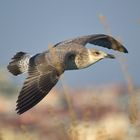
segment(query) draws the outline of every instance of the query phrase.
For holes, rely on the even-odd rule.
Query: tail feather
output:
[[[18,75],[28,71],[29,58],[30,60],[31,56],[27,53],[23,52],[19,52],[15,55],[14,56],[11,61],[7,67],[8,70],[14,75]]]

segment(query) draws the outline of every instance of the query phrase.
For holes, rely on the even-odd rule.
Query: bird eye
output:
[[[94,55],[96,55],[96,56],[100,54],[100,52],[96,51],[95,50]]]

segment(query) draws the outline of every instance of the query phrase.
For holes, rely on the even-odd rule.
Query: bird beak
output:
[[[115,59],[115,56],[111,54],[108,54],[104,57],[108,58]]]

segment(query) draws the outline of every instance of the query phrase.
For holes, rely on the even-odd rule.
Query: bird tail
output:
[[[14,75],[18,75],[28,71],[29,61],[31,57],[28,53],[22,52],[18,52],[18,54],[17,52],[15,56],[14,54],[14,56],[9,64],[8,63],[7,69]]]

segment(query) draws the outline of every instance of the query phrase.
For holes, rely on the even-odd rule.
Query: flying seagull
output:
[[[62,74],[67,70],[77,70],[85,68],[103,59],[104,58],[111,58],[111,59],[115,58],[114,55],[105,53],[105,52],[92,48],[87,48],[85,47],[87,43],[96,45],[110,49],[116,50],[121,52],[128,53],[127,49],[119,42],[111,36],[102,34],[92,34],[94,35],[90,35],[79,37],[72,39],[60,42],[54,45],[49,49],[45,52],[39,53],[33,56],[25,52],[19,52],[13,57],[11,61],[7,67],[10,72],[14,75],[18,75],[26,72],[29,74],[28,75],[25,81],[18,97],[16,109],[18,114],[21,114],[25,112],[30,109],[42,100],[50,91],[55,85],[59,79]]]

